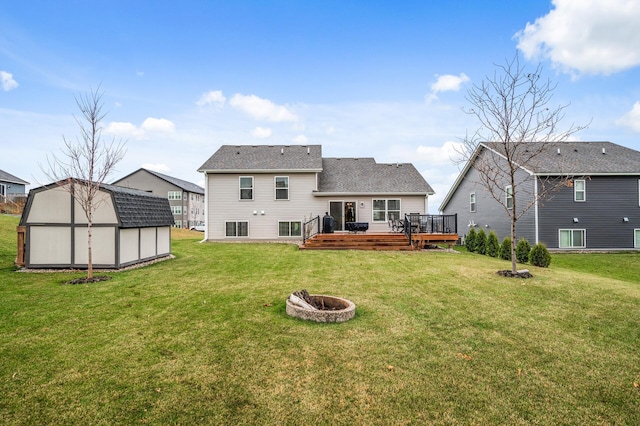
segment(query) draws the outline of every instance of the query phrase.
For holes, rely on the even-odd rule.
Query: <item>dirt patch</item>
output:
[[[64,282],[63,284],[87,284],[100,282],[109,280],[113,277],[109,276],[95,276],[91,278],[83,277],[84,278],[79,278]]]

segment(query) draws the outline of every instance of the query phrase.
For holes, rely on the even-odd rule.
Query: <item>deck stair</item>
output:
[[[403,234],[399,233],[361,233],[357,234],[349,233],[332,233],[330,234],[318,234],[307,240],[304,244],[300,246],[301,249],[326,250],[407,250],[413,250],[412,246],[408,243],[407,237]]]

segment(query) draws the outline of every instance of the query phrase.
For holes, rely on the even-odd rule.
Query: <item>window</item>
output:
[[[399,221],[400,217],[400,199],[373,199],[372,202],[372,213],[374,222],[382,222],[394,219]]]
[[[182,213],[182,206],[170,206],[173,215],[181,215]]]
[[[242,176],[239,178],[240,196],[240,200],[253,200],[253,176]]]
[[[471,192],[469,200],[470,204],[470,212],[476,212],[476,194]]]
[[[279,237],[293,237],[293,236],[297,237],[301,236],[301,222],[297,221],[292,222],[282,221],[278,222],[279,234],[278,232]]]
[[[505,187],[505,204],[508,209],[512,209],[513,207],[513,189],[511,185],[509,185]]]
[[[226,221],[225,224],[225,233],[226,237],[248,237],[248,221]]]
[[[275,200],[289,200],[289,177],[285,176],[275,176]]]
[[[586,229],[559,229],[559,248],[586,248]]]
[[[182,228],[182,221],[180,220],[175,220],[173,226],[177,228]]]
[[[182,200],[182,191],[169,191],[168,194],[168,199],[171,200]]]
[[[640,248],[640,229],[634,229],[634,248]]]
[[[578,202],[582,202],[586,200],[586,193],[585,180],[574,180],[574,201]]]

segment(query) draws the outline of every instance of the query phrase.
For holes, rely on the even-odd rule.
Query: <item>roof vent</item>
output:
[[[284,153],[284,148],[281,148],[281,155],[285,154]]]
[[[559,147],[557,150],[557,154],[560,155],[561,153],[561,151]]]
[[[606,150],[603,146],[602,150],[602,154],[605,155],[606,154]]]
[[[307,153],[309,156],[310,152],[310,147],[307,147]]]

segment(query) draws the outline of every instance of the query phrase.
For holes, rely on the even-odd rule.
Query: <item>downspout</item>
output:
[[[209,240],[209,234],[210,222],[208,205],[209,189],[208,191],[209,184],[207,171],[205,169],[204,174],[204,191],[205,189],[204,198],[204,204],[203,208],[204,212],[204,217],[205,229],[203,242]]]
[[[534,184],[534,222],[535,240],[535,244],[539,244],[539,227],[538,220],[539,222],[538,211],[538,207],[539,203],[538,196],[538,178],[536,174]]]

